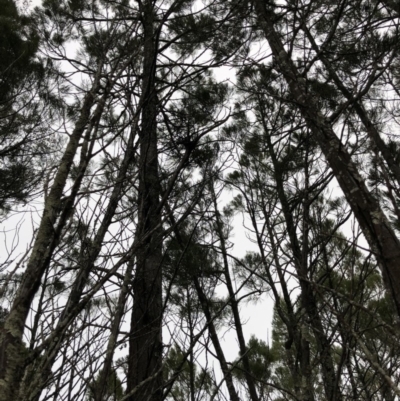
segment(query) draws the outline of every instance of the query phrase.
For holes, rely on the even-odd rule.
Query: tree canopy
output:
[[[400,400],[400,139],[400,7],[393,0],[228,0],[44,0],[34,7],[7,0],[0,0],[0,217],[4,238],[0,264],[0,401],[78,400],[103,401],[295,401]],[[269,325],[267,331],[249,329],[248,321]]]

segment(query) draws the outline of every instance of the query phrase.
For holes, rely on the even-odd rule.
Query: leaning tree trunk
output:
[[[398,185],[400,185],[400,168],[389,148],[381,137],[379,132],[373,122],[369,117],[367,112],[362,103],[361,98],[357,99],[358,95],[353,95],[341,80],[336,72],[335,68],[321,50],[308,28],[304,24],[303,29],[310,42],[313,49],[319,56],[319,58],[326,68],[330,76],[344,97],[349,101],[349,105],[353,107],[365,128],[367,134],[371,142],[381,154]]]
[[[305,224],[303,227],[303,249],[301,246],[297,237],[296,227],[287,196],[284,187],[284,179],[282,173],[282,169],[278,161],[271,139],[267,136],[267,145],[274,169],[275,173],[276,191],[279,198],[287,229],[288,237],[293,256],[293,262],[298,276],[301,291],[300,295],[302,305],[307,315],[313,332],[321,362],[321,368],[326,398],[329,401],[338,401],[342,400],[339,387],[339,383],[337,383],[334,362],[332,354],[332,346],[324,329],[317,301],[316,293],[310,281],[307,263],[308,249],[308,228],[307,224],[308,214],[308,205],[305,206],[303,220]],[[309,354],[308,347],[303,335],[302,338],[302,347],[305,351],[304,355],[305,359],[300,363],[305,366],[309,366],[309,360],[305,357]],[[306,190],[308,190],[308,174],[306,171]],[[307,198],[304,203],[308,203]]]
[[[232,311],[240,352],[240,356],[243,364],[244,374],[248,388],[251,401],[259,401],[259,397],[257,391],[253,375],[251,371],[249,358],[248,355],[248,350],[246,345],[239,309],[239,305],[232,281],[230,274],[227,252],[227,248],[223,231],[223,223],[221,220],[221,216],[219,211],[215,192],[214,181],[210,180],[210,192],[213,202],[215,217],[215,225],[216,233],[220,243],[223,261],[223,268],[226,286],[228,291],[230,302],[230,306]]]
[[[95,97],[100,87],[102,64],[101,62],[91,90],[87,94],[82,105],[81,112],[59,165],[53,184],[45,201],[43,214],[31,255],[16,294],[8,315],[0,332],[0,401],[7,401],[14,400],[20,385],[25,369],[25,362],[28,352],[22,341],[26,320],[30,310],[33,299],[39,288],[50,258],[57,242],[57,235],[61,230],[67,219],[67,212],[62,207],[62,195],[68,179],[72,164],[78,148],[80,140],[86,135],[90,135],[91,130],[102,114],[104,105],[100,103],[91,118],[91,110],[96,101]]]
[[[259,18],[260,25],[271,48],[276,64],[280,70],[289,86],[293,100],[298,106],[312,133],[316,139],[345,196],[359,224],[380,267],[385,285],[392,298],[399,317],[400,317],[400,243],[379,204],[369,191],[359,173],[356,165],[352,160],[350,155],[333,130],[331,122],[320,112],[316,103],[306,89],[306,83],[299,73],[284,47],[277,31],[274,26],[276,16],[266,5],[262,0],[254,0],[254,6]]]
[[[214,319],[211,313],[210,308],[209,302],[205,294],[197,277],[193,276],[193,282],[196,289],[203,312],[206,318],[209,334],[214,347],[224,378],[228,392],[230,401],[238,401],[240,400],[234,385],[232,371],[229,366],[227,361],[218,336],[217,330],[214,323]]]
[[[163,396],[162,381],[162,339],[161,335],[162,315],[162,279],[161,269],[162,257],[160,199],[160,187],[158,175],[157,133],[156,129],[157,99],[155,88],[155,81],[157,50],[157,39],[154,27],[154,13],[152,2],[148,0],[143,5],[142,19],[144,32],[144,49],[142,95],[142,121],[140,133],[140,146],[138,204],[138,221],[136,237],[142,237],[147,234],[147,238],[136,254],[136,271],[132,286],[133,292],[133,306],[130,331],[127,388],[128,400],[155,401],[161,401]]]

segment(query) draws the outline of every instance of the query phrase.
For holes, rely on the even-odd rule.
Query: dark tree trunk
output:
[[[297,104],[312,133],[316,139],[340,186],[375,256],[380,267],[385,285],[394,302],[399,317],[400,315],[400,243],[379,204],[370,193],[349,154],[334,132],[330,121],[320,113],[318,107],[313,99],[307,92],[304,78],[301,77],[284,47],[280,38],[274,26],[276,16],[268,9],[262,0],[254,0],[255,9],[258,15],[261,27],[270,46],[277,65],[287,82],[289,86],[293,101]]]
[[[151,1],[146,1],[142,7],[142,17],[144,33],[144,50],[142,94],[142,116],[140,136],[139,184],[138,203],[138,223],[136,237],[141,239],[145,234],[149,234],[137,253],[136,260],[136,271],[132,286],[134,300],[132,313],[129,346],[128,373],[127,394],[134,392],[127,400],[131,401],[135,400],[146,401],[161,401],[163,396],[162,381],[162,339],[161,335],[162,315],[162,273],[161,269],[162,257],[161,226],[161,216],[159,208],[160,187],[158,173],[157,129],[156,125],[157,105],[157,98],[155,88],[155,75],[157,52],[157,40],[154,25],[154,11]]]
[[[250,368],[250,364],[247,352],[247,347],[245,341],[239,310],[239,305],[237,301],[235,292],[230,274],[226,243],[223,231],[223,225],[219,211],[215,192],[214,183],[212,180],[210,186],[210,191],[214,205],[216,229],[220,243],[223,260],[224,274],[226,284],[229,296],[238,342],[246,380],[251,401],[259,401],[259,399],[256,388],[253,375]]]
[[[270,138],[266,136],[267,144],[274,168],[277,194],[281,204],[282,210],[285,220],[290,244],[294,258],[294,264],[299,280],[301,291],[301,302],[303,307],[307,314],[316,342],[318,352],[321,362],[321,368],[324,381],[324,387],[327,400],[332,401],[342,400],[336,380],[336,376],[332,354],[332,349],[331,344],[326,334],[322,323],[315,292],[310,281],[307,264],[308,246],[306,238],[308,238],[307,223],[303,227],[303,249],[300,245],[297,236],[296,227],[285,191],[282,173],[282,167],[278,160],[272,143]],[[300,348],[304,353],[301,362],[302,368],[307,367],[309,370],[310,364],[308,359],[309,351],[307,341],[302,336]],[[308,210],[309,206],[306,199],[303,219],[308,220]]]
[[[315,41],[310,32],[305,26],[304,30],[315,52],[319,54],[319,58],[326,68],[330,76],[343,95],[349,102],[350,106],[353,107],[364,126],[367,134],[371,142],[374,146],[381,154],[391,172],[400,186],[400,168],[389,148],[381,137],[379,132],[373,122],[369,117],[367,112],[364,107],[361,99],[357,99],[344,84],[336,72],[335,68],[321,50]]]
[[[211,314],[209,306],[209,302],[201,286],[197,277],[193,277],[193,281],[206,319],[210,337],[216,352],[218,358],[228,391],[230,399],[230,401],[238,401],[240,400],[233,383],[233,378],[231,369],[229,367],[219,340],[218,334],[214,324],[213,318]]]

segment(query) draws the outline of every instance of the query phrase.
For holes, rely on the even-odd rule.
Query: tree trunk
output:
[[[133,282],[133,305],[129,343],[128,375],[127,390],[128,395],[141,383],[147,379],[146,383],[137,388],[134,396],[129,396],[127,400],[154,401],[161,401],[163,397],[162,378],[162,309],[162,269],[161,213],[159,209],[160,187],[158,173],[157,129],[156,125],[157,107],[157,99],[155,87],[155,82],[157,51],[157,40],[154,25],[154,10],[151,0],[143,3],[142,17],[144,33],[144,52],[142,89],[143,93],[142,120],[140,136],[139,181],[138,206],[138,223],[136,236],[141,237],[147,233],[151,233],[136,254],[136,272]]]
[[[329,120],[323,116],[313,98],[307,93],[305,81],[300,75],[285,49],[279,36],[274,27],[274,21],[276,17],[273,12],[267,9],[265,4],[260,0],[254,0],[254,5],[259,18],[260,25],[270,46],[277,65],[288,83],[293,100],[298,106],[312,133],[316,139],[342,190],[359,224],[380,267],[385,285],[393,300],[399,317],[400,317],[400,275],[399,271],[400,261],[400,243],[382,210],[366,186],[363,179],[358,172],[358,168],[341,142],[336,135]]]
[[[213,179],[210,183],[210,191],[214,207],[216,228],[217,233],[220,243],[223,260],[224,274],[225,279],[230,301],[230,305],[232,310],[240,352],[241,359],[242,359],[245,377],[247,384],[251,401],[259,401],[259,399],[256,388],[253,375],[250,368],[250,364],[247,352],[247,347],[245,341],[239,310],[239,307],[230,274],[229,267],[226,244],[223,229],[223,225],[218,208]]]
[[[310,282],[307,263],[308,257],[308,211],[309,207],[307,197],[304,202],[303,225],[303,248],[299,243],[297,236],[296,227],[295,223],[284,188],[284,179],[282,173],[282,167],[278,159],[272,142],[270,137],[266,134],[266,142],[274,169],[277,194],[281,204],[282,210],[285,220],[290,245],[293,255],[293,261],[299,280],[301,291],[301,303],[308,316],[309,322],[313,332],[321,362],[321,368],[324,381],[324,387],[327,400],[332,401],[341,400],[340,391],[336,382],[336,377],[330,342],[326,334],[322,323],[315,292]],[[300,349],[304,350],[304,358],[301,362],[302,367],[309,366],[309,361],[306,357],[309,353],[307,344],[302,334],[301,339]],[[306,169],[305,179],[306,187],[308,186],[308,173]]]
[[[225,358],[225,356],[220,343],[217,331],[214,324],[213,318],[211,314],[207,298],[202,289],[197,277],[193,277],[193,281],[206,319],[208,328],[213,345],[224,376],[230,399],[230,401],[239,401],[239,397],[234,386],[232,373]]]
[[[24,370],[24,362],[27,352],[22,340],[26,320],[34,297],[40,286],[42,277],[45,272],[50,253],[54,249],[56,238],[56,223],[61,211],[61,200],[71,167],[81,139],[85,131],[91,129],[88,125],[90,118],[90,112],[95,100],[95,93],[99,90],[99,73],[98,78],[93,85],[92,89],[86,96],[82,107],[80,116],[76,124],[58,168],[51,190],[45,201],[43,214],[31,255],[21,283],[19,287],[14,301],[0,334],[0,401],[6,401],[13,400],[21,382]],[[63,225],[62,220],[57,226]]]
[[[355,96],[349,91],[336,73],[334,65],[331,64],[328,58],[324,56],[323,52],[319,47],[312,36],[310,31],[304,25],[303,29],[315,52],[319,54],[319,58],[322,62],[329,73],[329,75],[343,95],[354,109],[364,126],[367,134],[371,142],[381,154],[387,164],[388,167],[396,179],[398,185],[400,185],[400,167],[397,163],[389,148],[381,137],[379,131],[369,117],[367,112],[363,106],[361,98],[357,99],[357,95]]]

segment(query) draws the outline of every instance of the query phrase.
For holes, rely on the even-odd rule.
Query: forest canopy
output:
[[[49,0],[32,3],[13,0],[0,0],[0,220],[3,234],[0,257],[0,401],[243,401],[295,401],[400,400],[400,5],[394,0]],[[246,323],[251,319],[270,326],[267,332],[253,333]]]

